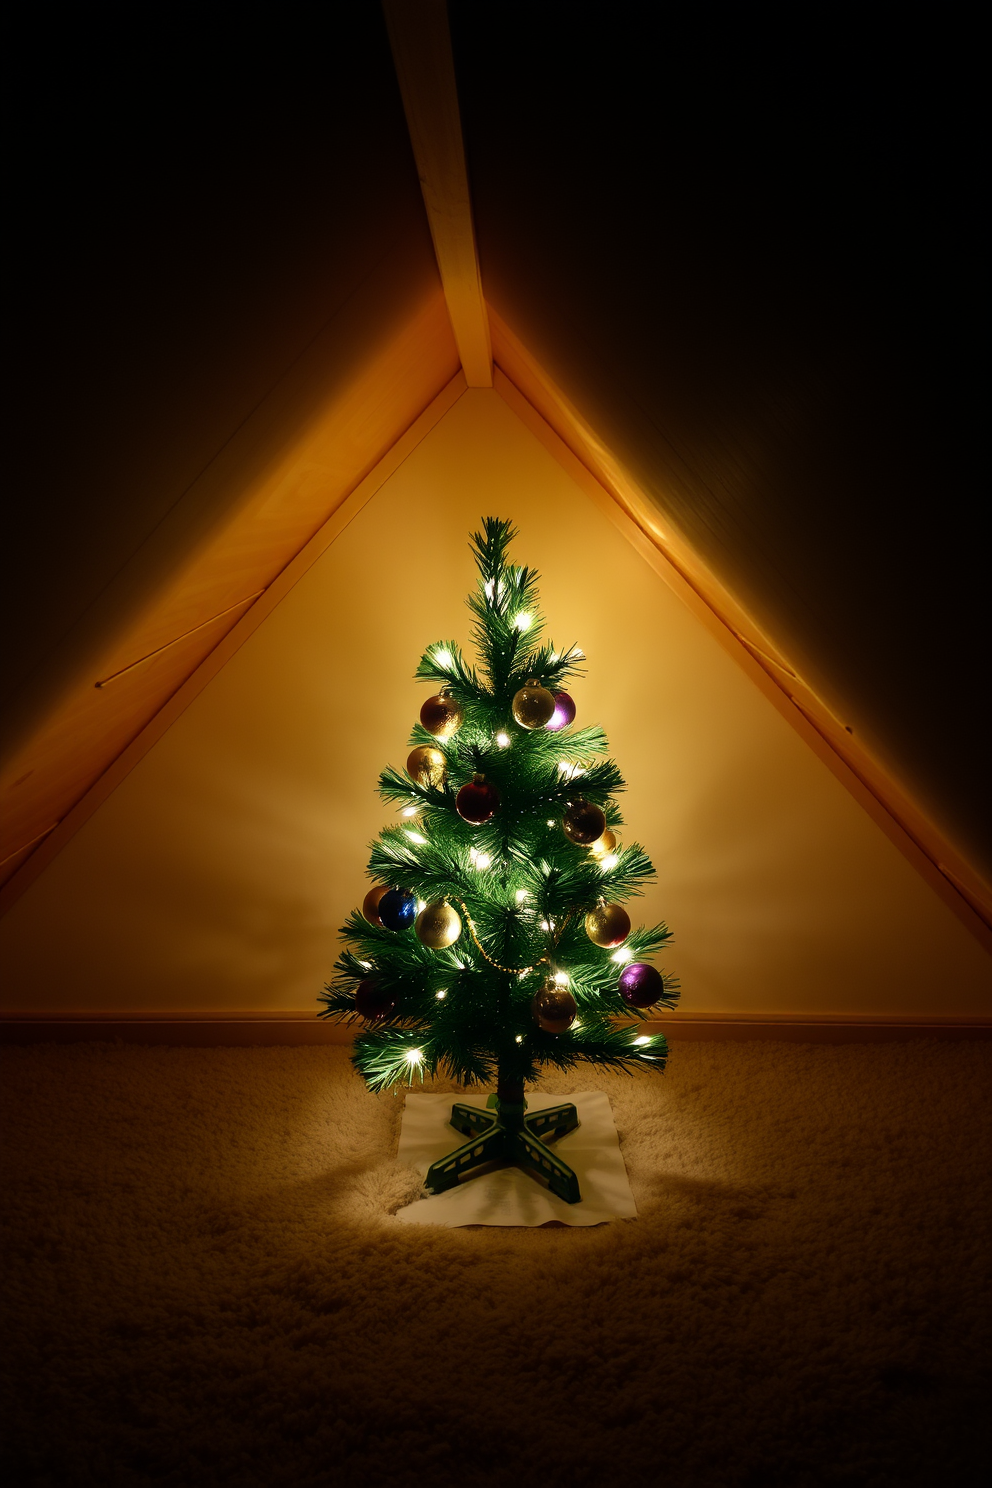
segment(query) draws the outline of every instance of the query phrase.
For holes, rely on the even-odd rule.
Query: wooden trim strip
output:
[[[260,597],[265,589],[261,589],[231,605],[141,657],[107,677],[93,684],[96,688],[101,689],[132,671],[137,667],[168,650],[183,640],[205,628],[211,624]]]
[[[313,1010],[288,1010],[205,1010],[13,1011],[0,1014],[0,1044],[107,1042],[188,1046],[351,1045],[357,1026],[320,1020]],[[646,1033],[663,1033],[671,1041],[763,1041],[815,1043],[886,1042],[920,1039],[992,1040],[992,1017],[852,1014],[742,1013],[733,1011],[673,1015],[637,1024]]]
[[[69,841],[285,597],[459,399],[467,387],[463,372],[459,372],[442,390],[260,596],[190,676],[0,890],[0,916],[6,913]]]
[[[566,471],[700,621],[852,795],[978,941],[992,955],[992,928],[986,916],[990,908],[972,886],[970,893],[932,848],[943,844],[952,860],[958,857],[933,828],[932,839],[922,839],[905,825],[878,788],[874,776],[870,780],[838,751],[837,742],[805,704],[793,695],[797,679],[792,669],[744,637],[714,605],[709,594],[690,579],[632,513],[596,475],[497,364],[493,381],[496,391]]]
[[[0,868],[22,853],[29,848],[40,842],[60,824],[55,822],[27,842],[23,844],[0,860]]]
[[[468,385],[491,388],[493,379],[489,319],[483,293],[472,213],[446,0],[383,0],[383,9],[406,118],[453,333]]]

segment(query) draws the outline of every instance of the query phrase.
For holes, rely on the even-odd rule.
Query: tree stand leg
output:
[[[575,1106],[568,1103],[526,1115],[522,1086],[519,1090],[520,1099],[505,1100],[499,1095],[489,1097],[489,1105],[497,1114],[459,1102],[453,1105],[450,1124],[470,1140],[432,1165],[427,1174],[425,1186],[435,1194],[446,1191],[495,1161],[516,1165],[546,1183],[551,1192],[569,1204],[579,1202],[581,1197],[577,1177],[571,1168],[557,1157],[546,1145],[579,1126]]]

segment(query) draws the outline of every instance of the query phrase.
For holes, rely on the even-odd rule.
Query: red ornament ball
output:
[[[464,712],[461,706],[452,698],[442,692],[428,699],[423,705],[420,712],[420,719],[424,728],[434,736],[442,740],[450,739],[460,728],[464,718]]]
[[[619,991],[622,998],[629,1006],[641,1009],[649,1007],[656,1003],[665,991],[664,980],[661,974],[652,966],[646,963],[638,963],[634,962],[625,967],[619,978]]]
[[[455,804],[459,815],[467,822],[476,825],[486,822],[493,816],[499,805],[499,795],[495,787],[481,775],[476,774],[471,781],[462,786],[456,795]]]
[[[374,978],[366,978],[358,986],[355,997],[356,1011],[369,1023],[377,1023],[391,1016],[395,1010],[395,998]]]

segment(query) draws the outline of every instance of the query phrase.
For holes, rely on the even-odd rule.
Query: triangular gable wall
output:
[[[410,678],[423,644],[469,628],[462,602],[473,576],[465,538],[485,513],[509,515],[521,526],[516,555],[543,570],[542,596],[553,636],[587,650],[589,674],[576,690],[582,718],[602,722],[631,788],[624,803],[628,836],[645,841],[660,871],[643,914],[669,918],[677,937],[669,965],[684,978],[686,1011],[971,1015],[987,1010],[987,960],[978,942],[701,620],[649,564],[496,391],[468,391],[395,457],[391,474],[338,518],[338,529],[263,620],[160,736],[13,906],[0,928],[6,1005],[23,1009],[302,1009],[310,1007],[336,955],[336,928],[363,893],[367,844],[387,816],[373,789],[379,768],[405,759],[407,734],[424,693]]]

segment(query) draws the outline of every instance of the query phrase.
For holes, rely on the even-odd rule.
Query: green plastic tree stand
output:
[[[567,1203],[578,1203],[581,1197],[577,1178],[573,1170],[556,1156],[546,1144],[577,1128],[578,1120],[575,1106],[569,1102],[526,1115],[526,1103],[509,1103],[491,1095],[486,1110],[460,1103],[453,1104],[450,1124],[470,1140],[433,1164],[428,1171],[425,1186],[431,1193],[438,1194],[454,1187],[461,1181],[496,1162],[515,1165],[547,1184],[550,1191]]]

